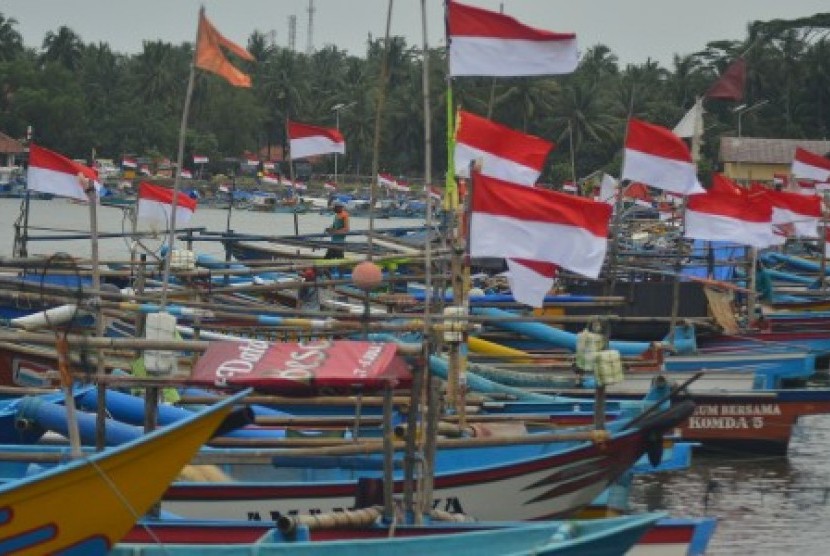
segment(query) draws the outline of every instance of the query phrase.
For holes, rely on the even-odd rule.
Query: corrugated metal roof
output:
[[[0,153],[7,154],[21,154],[25,152],[23,144],[16,140],[1,132],[0,133]]]
[[[770,164],[789,164],[793,159],[796,148],[800,147],[823,156],[830,152],[830,141],[819,140],[783,139],[721,136],[719,159],[722,163],[730,162],[763,163]]]

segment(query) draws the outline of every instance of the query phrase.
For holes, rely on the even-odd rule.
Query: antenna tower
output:
[[[314,53],[313,32],[313,24],[314,14],[316,10],[314,6],[314,0],[309,0],[307,11],[308,13],[308,26],[307,37],[306,54],[310,56]]]
[[[288,36],[288,46],[289,50],[294,51],[296,44],[296,31],[297,15],[290,15],[288,18],[288,25],[289,29]]]

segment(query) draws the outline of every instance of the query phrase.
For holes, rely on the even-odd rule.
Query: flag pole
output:
[[[184,150],[188,118],[195,79],[195,63],[199,46],[195,46],[191,63],[182,117],[180,127],[177,158],[176,173],[174,178],[167,255],[164,260],[162,288],[159,304],[162,310],[166,307],[169,286],[170,269],[175,243],[176,216],[181,179],[181,170],[183,166]],[[204,6],[200,10],[200,22],[204,12]],[[199,43],[199,32],[197,26],[197,34],[196,45]]]
[[[612,231],[613,241],[609,257],[608,274],[605,285],[604,292],[605,296],[612,295],[616,285],[616,273],[618,260],[620,223],[623,206],[623,194],[625,182],[622,177],[625,175],[625,163],[626,157],[623,155],[619,182],[614,207],[615,206],[612,223]],[[635,85],[632,84],[628,115],[623,141],[623,148],[624,152],[627,141],[630,122],[633,114],[633,107],[635,91]]]
[[[370,184],[369,229],[369,233],[367,237],[368,249],[368,259],[373,260],[373,242],[375,211],[379,165],[379,155],[382,117],[386,94],[386,88],[388,76],[388,60],[391,26],[391,20],[394,0],[388,0],[388,6],[384,42],[384,46],[379,77],[380,87],[376,109],[373,144],[372,173]]]
[[[287,142],[289,146],[289,157],[288,161],[289,167],[289,178],[291,182],[292,191],[296,201],[298,201],[299,197],[295,179],[295,170],[293,162],[293,153],[291,152],[289,126],[289,116],[290,106],[286,106],[285,123],[285,133],[288,140]],[[293,215],[294,233],[295,236],[299,236],[299,227],[297,205],[292,211]],[[299,256],[299,246],[296,252]],[[286,102],[290,104],[287,98]]]
[[[432,346],[431,337],[432,332],[430,299],[432,294],[432,251],[431,247],[432,213],[432,202],[430,193],[432,157],[431,120],[428,41],[426,11],[426,0],[421,0],[422,38],[423,45],[422,76],[422,92],[424,112],[424,186],[426,194],[426,213],[425,218],[426,238],[424,247],[425,265],[424,271],[426,292],[423,311],[422,367],[415,372],[411,389],[410,411],[408,415],[404,471],[404,510],[412,515],[416,524],[421,524],[424,511],[431,506],[432,498],[431,471],[432,460],[425,447],[426,435],[419,432],[418,428],[424,428],[424,402],[430,403],[427,394],[430,387],[428,364]],[[419,499],[417,503],[414,496],[416,443],[420,445],[418,450],[423,456],[421,463],[421,480],[418,491]]]
[[[681,201],[679,212],[679,222],[680,232],[677,245],[678,247],[675,259],[674,277],[672,287],[672,302],[669,329],[669,336],[671,345],[674,346],[676,342],[676,329],[679,318],[680,290],[680,285],[682,278],[681,246],[683,245],[683,236],[685,232],[685,221],[688,197],[684,195]],[[701,105],[701,112],[695,116],[691,144],[691,153],[693,164],[697,165],[699,158],[702,141],[702,103]],[[702,98],[698,97],[695,100],[695,105],[702,102]]]

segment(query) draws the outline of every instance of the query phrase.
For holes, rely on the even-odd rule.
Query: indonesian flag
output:
[[[378,176],[378,185],[386,187],[390,187],[396,184],[397,182],[393,176],[389,174],[379,173]]]
[[[830,181],[830,160],[824,157],[802,148],[798,147],[795,152],[794,158],[792,162],[791,173],[795,178],[804,178],[821,182]]]
[[[148,176],[152,175],[148,165],[141,165],[139,168],[139,172],[144,175]]]
[[[569,193],[573,194],[577,193],[578,189],[576,183],[572,181],[569,180],[564,182],[562,187],[563,191]]]
[[[622,179],[627,179],[676,193],[687,195],[704,193],[705,189],[700,185],[696,173],[696,167],[692,160],[689,150],[685,143],[671,131],[665,128],[632,118],[629,121],[625,146]]]
[[[279,177],[278,179],[278,183],[283,186],[286,187],[293,187],[294,185],[292,181],[291,180],[284,177]]]
[[[193,163],[196,164],[206,164],[210,161],[209,160],[207,156],[199,155],[194,155],[193,158]]]
[[[575,33],[559,33],[530,27],[506,15],[452,1],[447,1],[447,23],[450,76],[485,76],[508,77],[564,74],[573,72],[578,64],[578,57],[576,37]]]
[[[337,189],[335,183],[331,182],[326,182],[322,185],[324,189],[330,191],[336,191]]]
[[[817,192],[816,182],[812,180],[796,180],[795,182],[796,192],[802,195],[809,196],[815,196]]]
[[[281,181],[279,177],[275,175],[271,174],[264,174],[261,178],[261,182],[266,184],[273,185],[281,185]]]
[[[652,198],[648,190],[647,186],[639,182],[635,182],[628,185],[623,192],[623,197],[634,200],[634,203],[640,206],[648,207],[652,207]]]
[[[32,143],[29,152],[29,165],[27,173],[27,189],[59,196],[72,198],[84,201],[88,200],[88,196],[79,180],[79,174],[90,180],[94,185],[96,192],[100,190],[101,184],[98,180],[98,173],[93,168],[77,163],[58,153],[44,148]]]
[[[615,204],[618,182],[611,176],[604,173],[600,186],[600,189],[598,197],[598,201],[607,203],[611,205]]]
[[[552,287],[556,273],[556,267],[553,263],[521,259],[507,259],[508,271],[507,276],[513,298],[518,302],[537,308],[542,307],[544,303],[544,299]]]
[[[609,221],[612,210],[609,205],[584,198],[538,188],[531,188],[476,174],[472,194],[472,210],[470,240],[470,254],[474,257],[491,257],[514,258],[553,263],[572,271],[593,278],[598,278],[606,252]]]
[[[443,192],[438,188],[434,186],[429,186],[427,189],[427,193],[428,197],[433,199],[440,202],[443,198]]]
[[[145,182],[139,184],[137,218],[154,222],[168,227],[171,220],[174,190]],[[191,218],[196,209],[198,201],[179,191],[176,201],[176,224],[186,224]]]
[[[456,176],[469,177],[470,163],[481,158],[483,162],[481,174],[516,183],[531,186],[535,184],[542,170],[545,161],[554,144],[543,139],[517,131],[466,111],[459,111],[454,158]]]
[[[685,237],[695,239],[718,241],[727,240],[760,248],[781,243],[781,239],[774,236],[772,224],[772,205],[762,195],[751,195],[720,174],[714,174],[710,190],[702,194],[691,195],[688,200],[685,218]]]
[[[258,166],[259,164],[259,160],[250,158],[246,159],[246,165],[251,166]]]
[[[272,171],[276,169],[276,165],[275,162],[271,161],[265,161],[267,162],[263,162],[263,170],[268,171]]]
[[[325,128],[293,122],[289,122],[288,127],[290,155],[292,159],[303,158],[323,154],[334,153],[345,154],[345,142],[341,133],[336,129]]]
[[[295,181],[293,186],[295,190],[300,191],[306,191],[308,187],[307,188],[307,184],[303,183],[304,182]]]
[[[136,160],[131,158],[123,158],[121,164],[122,168],[131,168],[135,169],[138,165]]]
[[[184,179],[192,179],[193,177],[192,172],[189,170],[185,169],[180,172],[180,177]]]
[[[409,192],[410,188],[409,184],[405,181],[401,180],[397,180],[388,186],[390,190],[401,192]]]
[[[797,236],[818,238],[819,234],[817,228],[822,215],[822,202],[820,196],[807,196],[792,192],[772,191],[758,184],[753,184],[751,193],[755,195],[762,195],[769,201],[773,208],[772,217],[772,223],[776,225],[793,224],[793,232]]]

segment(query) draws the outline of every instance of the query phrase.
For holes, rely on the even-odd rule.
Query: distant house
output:
[[[19,165],[22,161],[26,152],[26,149],[22,143],[1,132],[0,133],[0,166],[4,166],[6,167]]]
[[[830,141],[822,140],[780,139],[744,137],[721,137],[719,159],[722,166],[722,172],[731,179],[749,181],[763,181],[772,182],[775,174],[789,174],[796,147],[800,147],[817,154],[824,156],[830,153]]]

